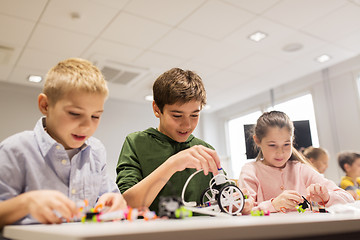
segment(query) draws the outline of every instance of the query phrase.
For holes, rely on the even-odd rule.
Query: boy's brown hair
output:
[[[345,151],[338,154],[338,161],[339,165],[344,172],[346,172],[345,168],[345,164],[349,164],[351,166],[354,162],[356,159],[360,158],[360,153],[358,152]]]
[[[48,97],[50,102],[54,104],[68,93],[73,90],[78,91],[83,91],[89,93],[94,93],[103,94],[104,96],[108,96],[108,88],[104,77],[99,69],[90,62],[86,60],[79,58],[70,58],[60,62],[49,70],[46,76],[46,80],[43,89],[43,93]]]
[[[195,100],[200,102],[202,108],[206,103],[206,92],[202,80],[199,75],[192,71],[187,70],[183,70],[179,68],[173,68],[161,75],[156,79],[153,85],[153,93],[154,101],[162,113],[163,109],[166,103],[170,105],[177,103],[186,103],[190,101]]]

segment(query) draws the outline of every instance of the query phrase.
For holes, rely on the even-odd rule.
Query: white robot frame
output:
[[[219,168],[219,173],[211,179],[209,183],[209,187],[203,193],[201,197],[201,205],[198,207],[196,202],[186,202],[184,198],[186,188],[192,177],[204,170],[199,170],[192,174],[187,180],[183,188],[182,193],[182,199],[184,206],[193,211],[198,213],[216,216],[219,215],[239,215],[243,209],[245,204],[245,198],[241,190],[238,188],[233,180],[228,179],[223,170]]]

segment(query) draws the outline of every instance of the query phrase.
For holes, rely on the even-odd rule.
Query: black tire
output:
[[[229,185],[222,187],[220,191],[217,199],[219,207],[220,207],[221,211],[227,213],[231,215],[236,215],[242,211],[244,207],[245,203],[245,199],[243,194],[242,192],[237,186],[233,185]]]

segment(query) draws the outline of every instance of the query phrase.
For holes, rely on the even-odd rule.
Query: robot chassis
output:
[[[228,215],[240,215],[244,207],[245,203],[245,198],[242,192],[236,185],[234,181],[227,178],[226,174],[224,173],[223,169],[219,169],[219,173],[211,179],[209,183],[209,187],[202,193],[200,201],[202,205],[198,206],[196,202],[186,202],[184,198],[186,188],[191,179],[197,174],[204,170],[199,170],[193,173],[187,180],[183,188],[182,193],[182,200],[185,207],[193,212],[197,212],[203,214],[215,216]]]

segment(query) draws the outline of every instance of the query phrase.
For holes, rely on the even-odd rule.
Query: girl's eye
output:
[[[92,118],[97,119],[101,118],[99,117],[101,116],[92,116]]]
[[[197,115],[191,115],[191,117],[196,118],[200,115],[195,114]]]
[[[173,115],[174,118],[180,118],[182,116],[180,115]]]
[[[75,116],[79,116],[80,114],[72,112],[69,112],[69,114]]]

